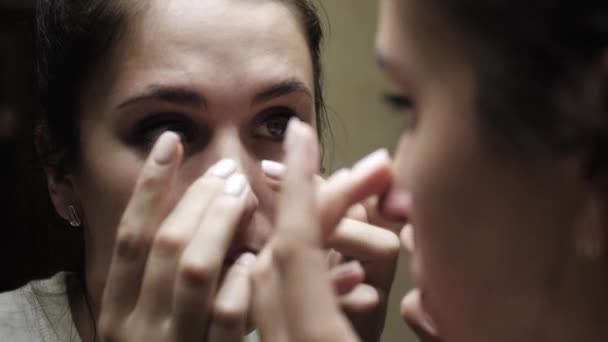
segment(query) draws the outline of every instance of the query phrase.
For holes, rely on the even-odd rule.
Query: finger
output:
[[[274,161],[268,160],[263,160],[261,163],[261,168],[263,172],[266,177],[266,181],[270,188],[277,192],[281,191],[281,184],[283,180],[286,170],[286,166],[282,163]],[[316,175],[316,182],[319,187],[326,181],[320,175]]]
[[[354,312],[368,313],[370,309],[377,307],[381,301],[382,294],[378,292],[378,290],[369,284],[361,283],[356,286],[348,293],[341,296],[339,300],[340,305],[345,311]]]
[[[288,328],[281,302],[282,298],[281,291],[282,291],[281,284],[277,270],[274,266],[272,258],[272,252],[270,248],[266,248],[261,252],[255,265],[253,266],[251,274],[252,286],[252,314],[255,325],[263,342],[278,342],[289,341]]]
[[[326,255],[327,265],[329,269],[331,269],[343,263],[344,263],[344,258],[342,254],[330,248],[327,252]]]
[[[328,202],[332,197],[332,193],[336,191],[341,192],[343,188],[347,188],[352,181],[351,176],[351,170],[347,169],[339,169],[329,179],[319,182],[320,192],[318,196],[320,202]],[[346,217],[363,222],[368,222],[367,211],[363,205],[359,203],[355,203],[347,210]],[[327,199],[329,193],[330,199]],[[341,198],[346,200],[343,196]]]
[[[173,298],[175,274],[180,257],[184,249],[192,239],[200,224],[202,218],[206,213],[208,207],[221,193],[225,182],[224,178],[235,172],[237,168],[236,162],[229,160],[222,160],[210,168],[203,177],[196,180],[188,189],[173,211],[169,215],[162,224],[155,237],[146,266],[146,270],[138,304],[138,314],[144,315],[148,318],[163,318],[169,315],[172,310]]]
[[[208,340],[230,342],[242,341],[246,332],[247,318],[251,296],[250,269],[256,260],[255,254],[246,253],[242,255],[228,271],[220,289],[215,299],[212,321]]]
[[[430,318],[430,316],[424,311],[422,303],[422,295],[420,289],[414,289],[407,294],[402,300],[401,305],[401,315],[404,320],[416,333],[422,340],[424,342],[437,342],[440,340],[438,332],[435,325]]]
[[[379,211],[380,205],[379,203],[380,201],[378,196],[373,196],[362,202],[362,206],[366,212],[367,222],[373,225],[387,229],[393,232],[398,234],[405,224],[404,220],[392,219],[387,219],[385,215],[382,215]]]
[[[103,298],[103,318],[121,320],[123,316],[131,312],[137,300],[150,244],[157,229],[162,219],[161,213],[165,212],[168,206],[165,195],[175,178],[176,172],[182,158],[183,150],[179,140],[179,136],[171,132],[166,132],[158,139],[139,176],[134,191],[120,222],[118,229],[111,263],[105,287]]]
[[[389,186],[391,181],[392,175],[389,156],[387,150],[380,150],[371,154],[359,162],[349,171],[344,171],[337,173],[333,176],[323,185],[319,191],[319,206],[321,209],[322,225],[326,235],[330,235],[350,207],[373,195],[385,192]]]
[[[366,207],[359,203],[358,203],[349,208],[345,217],[348,218],[362,222],[370,223],[369,222]]]
[[[270,160],[263,160],[260,165],[263,172],[266,177],[267,184],[276,192],[280,191],[281,187],[281,183],[284,176],[286,170],[285,165],[279,162],[274,161]]]
[[[310,229],[303,229],[303,223],[308,222],[311,218],[318,217],[318,209],[316,201],[315,173],[318,168],[319,150],[318,144],[309,127],[297,120],[291,120],[287,137],[285,144],[286,153],[285,158],[286,171],[283,180],[283,188],[279,198],[279,206],[277,218],[277,229],[276,236],[288,241],[292,240],[318,247],[321,243],[321,235],[319,229],[313,225]]]
[[[399,239],[394,233],[363,222],[346,218],[342,220],[333,234],[328,240],[326,246],[334,249],[345,256],[353,258],[362,262],[394,259],[398,256],[400,249],[400,244]]]
[[[327,272],[325,256],[321,249],[323,236],[319,220],[319,209],[316,199],[315,173],[318,168],[319,152],[315,134],[311,128],[296,120],[292,120],[289,125],[285,147],[286,153],[285,157],[287,170],[284,179],[283,187],[280,197],[277,220],[277,231],[271,245],[278,268],[282,303],[290,333],[289,338],[293,340],[354,340],[353,334],[339,309],[330,284],[327,280]]]
[[[391,287],[400,250],[399,240],[395,234],[391,232],[359,221],[348,219],[344,219],[340,224],[334,235],[328,239],[327,246],[339,252],[348,259],[358,260],[363,266],[365,270],[365,282],[388,292]]]
[[[365,223],[348,219],[344,219],[334,235],[330,239],[328,245],[342,254],[347,258],[351,258],[360,261],[365,271],[365,283],[359,285],[351,292],[340,298],[340,304],[353,326],[358,327],[358,332],[363,340],[374,340],[378,338],[378,334],[382,331],[388,297],[393,280],[400,248],[398,236],[390,231]]]
[[[338,265],[330,269],[330,277],[337,295],[344,295],[352,291],[355,287],[363,282],[365,278],[365,272],[359,261],[353,261]]]
[[[359,193],[360,189],[356,188],[356,182],[361,181],[367,182],[372,184],[371,189],[378,187],[378,184],[383,184],[387,181],[386,176],[390,173],[386,163],[383,163],[383,159],[389,159],[384,150],[380,150],[356,165],[365,170],[367,163],[368,175],[361,171],[357,171],[353,174],[351,170],[347,169],[341,169],[337,171],[327,180],[323,179],[321,176],[317,176],[317,185],[321,190],[319,196],[321,203],[334,203],[336,199],[344,203],[336,208],[337,214],[327,214],[328,225],[332,226],[331,219],[339,216],[339,211],[345,206],[351,206],[348,210],[347,216],[351,218],[366,222],[369,222],[368,213],[374,214],[374,224],[389,227],[396,230],[400,228],[399,224],[387,221],[381,218],[376,209],[377,197],[375,197],[363,202],[366,206],[359,204],[353,204],[354,200],[349,197],[366,196]],[[286,165],[275,161],[264,160],[261,164],[262,169],[267,178],[267,183],[276,191],[280,190],[282,181],[286,171]],[[344,189],[352,189],[352,192],[344,191]],[[378,162],[380,166],[372,166]],[[340,195],[339,199],[334,195]],[[372,169],[378,167],[377,171]],[[322,204],[321,207],[326,207]]]
[[[384,224],[386,220],[382,220],[376,209],[378,199],[376,195],[360,204],[358,203],[349,208],[346,217],[363,222],[369,222],[371,223],[368,217],[368,212],[374,215],[373,224],[378,225],[380,223]],[[276,191],[280,191],[280,184],[285,174],[286,168],[284,164],[278,162],[267,160],[261,162],[262,168],[268,180],[268,184]],[[348,177],[350,177],[350,170],[346,169],[340,169],[335,172],[327,181],[320,176],[316,176],[318,188],[322,188],[327,182],[338,183],[342,184],[344,181],[348,181]],[[391,222],[392,226],[390,228],[397,230],[395,223]],[[387,222],[386,225],[382,225],[382,227],[389,227]]]
[[[321,208],[325,208],[324,217],[326,221],[324,225],[334,226],[341,217],[341,213],[347,208],[349,217],[362,221],[368,221],[367,212],[372,211],[357,203],[357,200],[363,200],[375,191],[379,192],[387,186],[390,179],[390,160],[385,150],[379,150],[356,164],[353,170],[341,169],[335,172],[329,179],[325,180],[321,176],[316,176],[317,186],[321,189],[318,195]],[[264,160],[261,165],[270,185],[276,190],[280,189],[280,184],[284,177],[287,169],[285,165],[274,161]]]
[[[321,202],[329,202],[329,200],[323,199],[326,193],[335,192],[337,189],[339,193],[342,189],[341,188],[347,187],[353,183],[350,169],[338,169],[327,181],[320,176],[316,177],[318,187],[322,189],[319,195]],[[275,191],[280,191],[283,178],[287,169],[284,164],[275,161],[265,160],[261,164],[262,170],[266,176],[268,185]],[[368,212],[374,213],[376,222],[384,222],[381,217],[374,208],[377,201],[377,196],[367,201],[364,201],[365,205],[357,204],[352,205],[348,210],[347,217],[364,222],[369,222],[368,216]],[[342,196],[340,199],[348,203],[351,201]],[[325,189],[323,188],[328,182],[332,185]],[[330,198],[333,202],[333,197]]]
[[[387,293],[382,290],[368,284],[363,283],[359,285],[349,293],[339,298],[340,306],[348,318],[351,324],[356,328],[360,338],[364,341],[376,341],[380,340],[380,336],[384,326],[384,322],[386,315],[386,311]]]
[[[248,224],[248,220],[243,220],[243,217],[250,217],[257,203],[246,178],[243,174],[237,173],[230,177],[225,185],[223,194],[219,196],[210,204],[198,229],[192,240],[184,251],[177,268],[176,290],[174,306],[174,317],[176,330],[185,333],[188,337],[197,336],[198,330],[208,319],[219,278],[223,268],[227,251],[239,227]]]

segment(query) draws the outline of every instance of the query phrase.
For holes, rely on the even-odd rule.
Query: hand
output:
[[[367,198],[371,188],[380,194],[387,188],[391,181],[390,160],[387,151],[381,150],[372,154],[360,162],[351,170],[344,169],[337,172],[327,181],[316,176],[317,194],[321,217],[340,219],[345,208],[349,208],[346,218],[342,219],[335,230],[331,230],[332,234],[324,239],[324,248],[330,248],[329,254],[332,280],[335,284],[336,292],[340,296],[339,303],[360,338],[365,341],[378,341],[383,330],[389,293],[393,280],[400,248],[396,233],[404,224],[400,222],[390,222],[381,218],[376,209],[378,196]],[[281,189],[281,182],[285,174],[285,165],[274,162],[264,162],[263,167],[271,183],[277,191]],[[335,222],[326,222],[325,225],[335,227]]]
[[[349,260],[362,266],[364,275],[364,281],[356,286],[349,292],[340,296],[339,300],[340,306],[361,339],[368,342],[379,341],[384,327],[389,295],[393,280],[396,266],[396,257],[399,253],[399,248],[394,246],[393,237],[387,238],[388,235],[382,236],[384,232],[371,230],[369,225],[354,220],[344,220],[337,229],[336,235],[331,238],[330,245],[342,254],[342,259]],[[339,265],[331,270],[332,275],[341,267],[351,265],[348,263]]]
[[[314,160],[318,160],[318,149],[314,134],[310,128],[298,122],[291,122],[286,145],[286,162],[287,170],[284,177],[278,212],[276,234],[258,258],[253,275],[253,306],[256,323],[264,341],[353,341],[359,339],[340,308],[340,303],[345,297],[340,299],[335,296],[333,286],[329,279],[324,248],[328,237],[334,242],[341,241],[345,256],[367,250],[369,255],[382,254],[382,246],[391,246],[389,254],[399,246],[393,233],[359,223],[352,225],[355,221],[338,224],[352,205],[386,188],[390,180],[383,171],[389,168],[377,168],[371,173],[363,167],[353,169],[349,177],[337,176],[327,182],[327,186],[317,193],[314,174],[318,168]],[[379,303],[377,287],[364,284],[359,291],[352,291],[352,303]],[[323,190],[325,189],[346,189],[346,192]],[[388,276],[382,272],[381,282],[393,275]],[[374,323],[374,335],[379,334]]]
[[[225,261],[228,249],[239,226],[248,220],[257,204],[244,176],[238,173],[235,162],[222,161],[210,169],[192,184],[174,208],[170,208],[167,196],[174,182],[183,154],[183,149],[176,134],[167,131],[158,139],[141,172],[134,191],[119,225],[110,269],[103,295],[98,330],[101,341],[242,341],[250,299],[249,267],[256,259],[252,254],[243,254],[226,272],[224,280],[220,282]]]

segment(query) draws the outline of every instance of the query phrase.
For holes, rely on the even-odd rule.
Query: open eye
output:
[[[260,138],[269,139],[273,141],[283,141],[289,120],[296,115],[292,110],[285,108],[280,108],[272,111],[257,122],[254,128],[254,135]]]
[[[137,124],[133,135],[133,139],[135,143],[143,147],[150,148],[162,133],[167,131],[171,131],[179,135],[182,143],[186,149],[193,145],[205,140],[206,132],[201,132],[194,123],[183,114],[175,113],[157,113],[147,117]]]

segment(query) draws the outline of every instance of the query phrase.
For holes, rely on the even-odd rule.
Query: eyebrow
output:
[[[207,106],[205,98],[196,92],[182,87],[177,87],[153,85],[148,88],[145,92],[128,99],[120,104],[117,108],[120,109],[139,102],[148,101],[160,101],[169,102],[188,107],[196,107],[198,108]]]
[[[196,92],[187,88],[167,86],[152,85],[143,93],[130,98],[118,105],[119,110],[139,102],[150,101],[159,101],[168,102],[187,107],[198,108],[205,108],[207,103],[205,97]],[[257,94],[253,99],[253,103],[259,103],[268,101],[272,99],[287,95],[293,93],[302,93],[312,99],[313,95],[307,86],[302,82],[296,79],[289,79],[273,85]]]
[[[302,82],[294,78],[292,78],[273,85],[269,88],[257,94],[254,98],[253,103],[259,103],[268,101],[272,99],[287,95],[293,93],[302,93],[312,99],[313,97],[312,93],[306,85]]]

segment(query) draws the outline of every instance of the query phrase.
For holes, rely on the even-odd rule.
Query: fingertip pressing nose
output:
[[[224,179],[227,179],[236,172],[239,167],[236,161],[232,159],[223,159],[214,164],[210,169],[210,173],[217,177]]]
[[[272,179],[278,180],[282,179],[286,171],[286,168],[284,164],[275,161],[269,160],[263,160],[261,163],[261,168],[264,174],[268,177]]]

